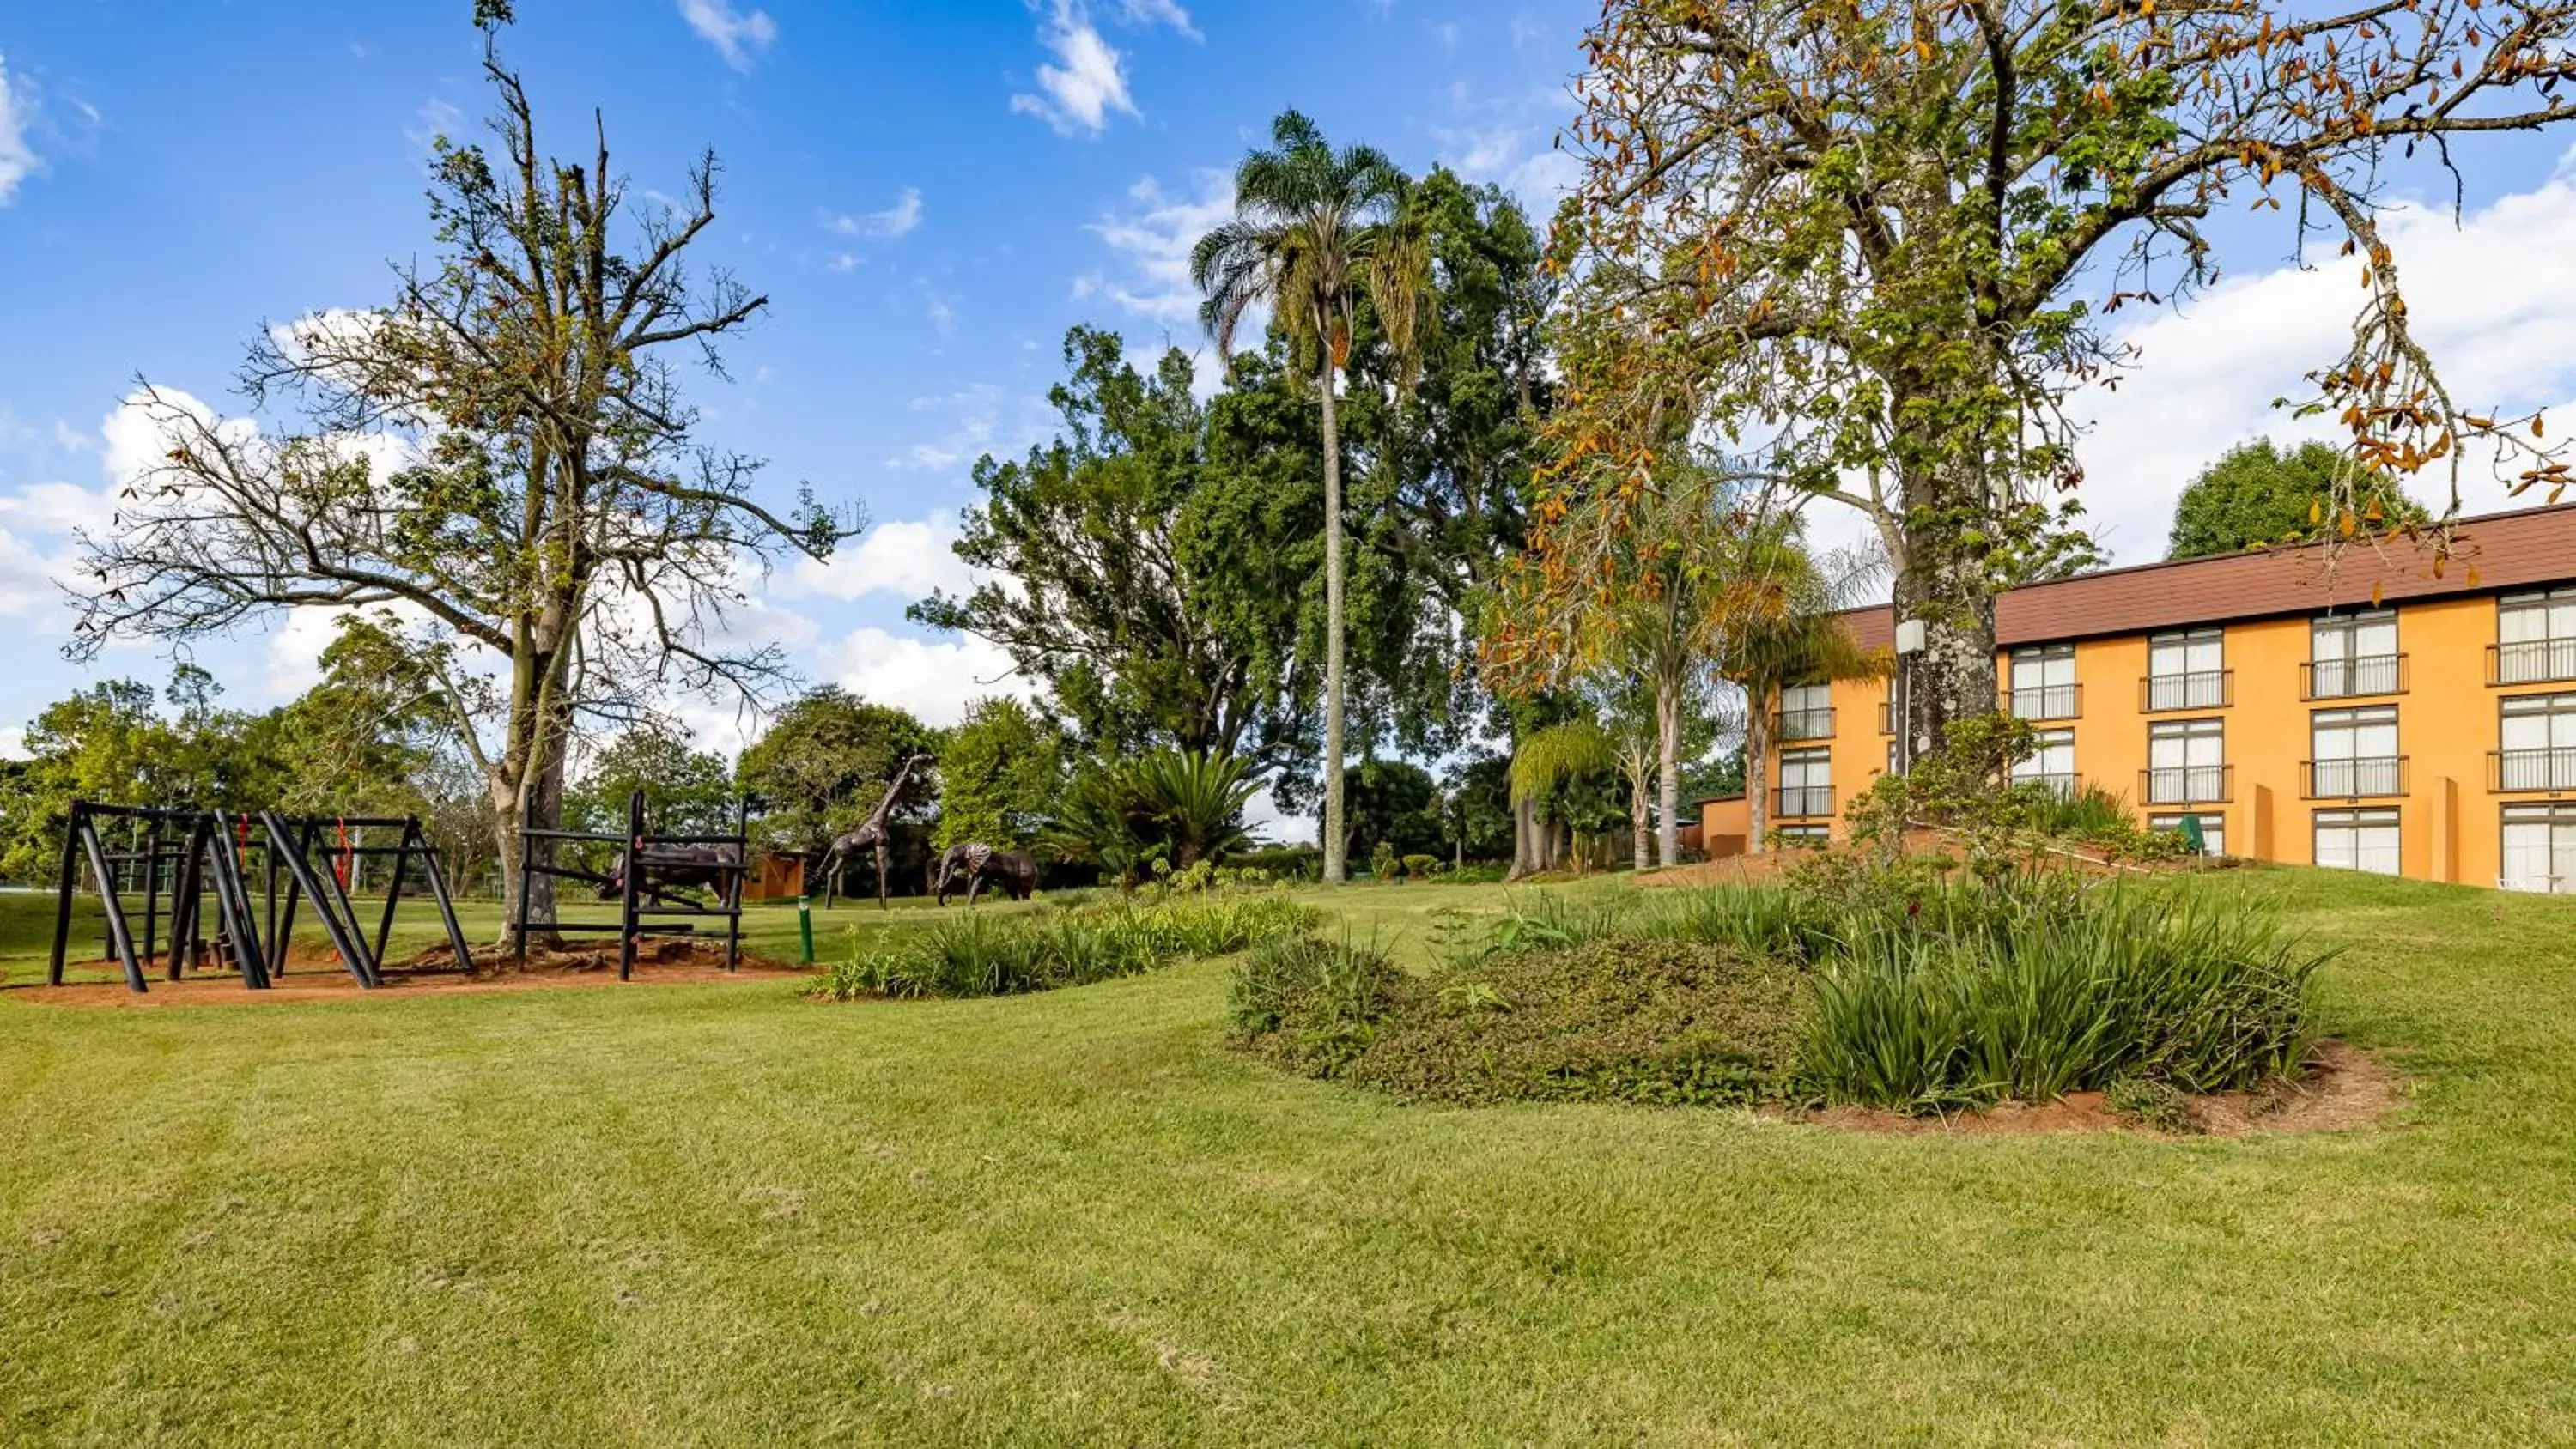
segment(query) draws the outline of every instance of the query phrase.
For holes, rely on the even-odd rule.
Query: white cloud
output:
[[[2139,351],[2116,391],[2093,389],[2074,398],[2075,412],[2089,426],[2076,447],[2087,477],[2075,495],[2087,508],[2085,522],[2120,564],[2162,557],[2175,500],[2196,474],[2231,446],[2254,438],[2343,440],[2346,435],[2333,418],[2296,419],[2271,401],[2313,395],[2306,373],[2341,356],[2361,300],[2358,259],[2328,257],[2310,271],[2291,266],[2230,277],[2181,311],[2122,312],[2115,335]],[[2576,233],[2576,151],[2533,191],[2504,196],[2454,222],[2446,204],[2418,204],[2392,215],[2384,227],[2406,288],[2413,326],[2465,409],[2513,415],[2546,407],[2555,437],[2573,414],[2561,411],[2576,395],[2576,354],[2565,343],[2576,330],[2576,252],[2564,239]],[[2461,469],[2462,505],[2471,514],[2516,506],[2480,462],[2470,460]],[[1838,545],[1868,534],[1855,511],[1819,502],[1809,513],[1818,540]],[[2448,475],[2436,468],[2410,481],[2418,500],[2438,511],[2448,504]]]
[[[960,534],[960,522],[954,514],[939,511],[921,519],[887,522],[874,527],[855,545],[836,550],[829,563],[802,557],[782,584],[782,594],[821,596],[848,602],[881,591],[910,602],[938,592],[965,593],[978,583],[978,573],[956,556],[953,546]]]
[[[1122,214],[1106,214],[1086,228],[1101,238],[1123,263],[1123,276],[1111,277],[1096,273],[1075,280],[1076,297],[1104,294],[1127,311],[1169,325],[1195,327],[1202,297],[1190,274],[1190,253],[1202,237],[1235,214],[1232,176],[1220,171],[1203,171],[1197,174],[1197,196],[1176,198],[1165,193],[1156,177],[1142,177],[1126,193],[1134,208]]]
[[[76,528],[100,532],[109,527],[116,507],[112,493],[61,482],[48,482],[26,486],[13,494],[0,497],[0,522],[15,525],[36,533],[67,534]]]
[[[915,398],[909,406],[914,413],[948,420],[938,435],[883,460],[885,467],[901,470],[944,471],[969,462],[986,453],[1014,454],[1046,437],[1052,414],[1044,398],[1032,395],[1010,400],[999,386],[977,382],[947,394]]]
[[[1011,96],[1010,110],[1043,118],[1061,134],[1103,131],[1112,111],[1140,116],[1130,94],[1122,54],[1107,43],[1075,0],[1055,0],[1051,20],[1040,32],[1040,38],[1061,64],[1040,64],[1036,75],[1044,96],[1022,93]]]
[[[893,206],[884,210],[857,215],[830,215],[825,222],[827,229],[841,236],[891,240],[907,235],[921,223],[923,208],[919,188],[906,188]]]
[[[10,203],[18,186],[25,177],[40,169],[43,164],[26,141],[26,132],[33,119],[35,105],[22,84],[13,90],[5,65],[5,56],[0,56],[0,207]]]
[[[1188,12],[1173,0],[1121,0],[1121,17],[1130,23],[1147,25],[1166,24],[1185,37],[1195,41],[1204,41],[1204,35],[1194,27]]]
[[[30,758],[25,739],[26,731],[24,726],[0,726],[0,759],[21,760]]]
[[[765,51],[776,39],[777,25],[763,10],[755,9],[746,14],[735,10],[727,0],[680,0],[680,10],[694,32],[716,49],[731,69],[748,72],[759,52]]]
[[[900,635],[865,626],[819,650],[822,666],[833,681],[873,702],[908,710],[930,725],[945,727],[959,723],[972,700],[997,695],[1034,699],[1034,688],[1015,672],[1007,654],[991,643],[970,636],[950,643]]]

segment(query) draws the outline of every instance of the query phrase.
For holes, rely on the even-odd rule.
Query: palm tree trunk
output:
[[[1661,816],[1657,829],[1657,854],[1660,865],[1670,869],[1678,864],[1677,816],[1680,799],[1679,768],[1681,689],[1669,679],[1658,684],[1656,704],[1658,762],[1658,806]]]
[[[1748,816],[1747,852],[1757,854],[1764,851],[1768,824],[1769,756],[1768,697],[1748,690],[1749,706],[1746,723],[1746,758],[1744,778]]]
[[[1641,873],[1653,867],[1653,829],[1647,779],[1642,774],[1632,784],[1631,795],[1632,869]]]
[[[1334,391],[1334,371],[1328,341],[1319,375],[1323,447],[1327,611],[1326,642],[1325,796],[1322,877],[1326,884],[1342,884],[1346,874],[1346,835],[1343,770],[1345,683],[1343,623],[1343,550],[1337,425]]]
[[[1535,800],[1521,795],[1511,801],[1514,835],[1514,858],[1506,880],[1516,880],[1543,868]]]

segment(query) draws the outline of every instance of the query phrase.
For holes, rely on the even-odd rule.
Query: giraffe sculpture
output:
[[[840,868],[847,854],[864,848],[873,850],[880,909],[888,909],[888,819],[915,768],[930,762],[930,755],[915,754],[905,759],[873,814],[857,828],[830,841],[824,865],[827,888],[826,909],[830,909],[836,902]]]

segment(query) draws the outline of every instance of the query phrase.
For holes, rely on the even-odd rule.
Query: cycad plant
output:
[[[1177,869],[1219,858],[1249,841],[1243,810],[1259,787],[1248,762],[1239,757],[1162,748],[1131,760],[1108,760],[1077,772],[1063,794],[1046,842],[1066,858],[1095,864],[1124,887],[1134,885],[1158,859]]]
[[[1192,252],[1192,279],[1205,296],[1201,316],[1223,356],[1230,357],[1236,330],[1248,313],[1265,305],[1291,344],[1296,364],[1315,375],[1321,409],[1326,547],[1326,665],[1324,879],[1331,884],[1345,879],[1343,557],[1336,380],[1349,359],[1358,302],[1365,293],[1403,380],[1411,377],[1417,319],[1431,278],[1428,234],[1407,204],[1407,178],[1371,146],[1330,147],[1312,121],[1292,109],[1274,120],[1271,149],[1251,151],[1235,176],[1237,216],[1201,238]]]

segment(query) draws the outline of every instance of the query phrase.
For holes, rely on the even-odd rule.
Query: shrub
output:
[[[1645,910],[1632,896],[1596,894],[1573,897],[1542,891],[1515,895],[1507,901],[1505,915],[1490,928],[1483,950],[1488,953],[1581,945],[1634,931]]]
[[[1269,939],[1253,948],[1237,966],[1229,999],[1235,1037],[1292,1070],[1329,1078],[1373,1039],[1377,1024],[1414,985],[1381,951],[1307,933]]]
[[[1402,857],[1401,864],[1405,875],[1411,879],[1428,881],[1441,872],[1442,863],[1439,857],[1426,854],[1409,854]]]
[[[1269,845],[1233,851],[1226,859],[1238,868],[1263,872],[1271,880],[1312,880],[1320,876],[1321,850],[1313,845]]]
[[[2007,1095],[2038,1101],[2131,1076],[2194,1093],[2245,1087],[2297,1068],[2311,1041],[2310,981],[2325,955],[2304,950],[2268,916],[2197,897],[2082,883],[2063,873],[2022,873],[1981,885],[1947,884],[1896,909],[1850,912],[1837,950],[1817,975],[1816,1008],[1803,1056],[1809,1083],[1828,1099],[1909,1110],[1981,1105]]]
[[[1265,946],[1237,969],[1236,1029],[1248,1045],[1298,1070],[1375,1087],[1407,1100],[1478,1104],[1513,1100],[1637,1102],[1664,1105],[1740,1105],[1779,1095],[1796,1060],[1806,996],[1798,970],[1727,948],[1677,940],[1598,940],[1574,947],[1503,953],[1437,978],[1408,978],[1386,968],[1381,957],[1309,938]]]
[[[1302,932],[1312,925],[1314,913],[1277,894],[1240,896],[1211,892],[1149,904],[1120,903],[1030,915],[964,914],[866,951],[854,951],[813,994],[827,999],[848,1000],[864,997],[977,997],[1039,991],[1139,974],[1176,959],[1234,954],[1260,942]]]
[[[2150,1128],[2175,1133],[2191,1133],[2199,1130],[2199,1124],[2192,1114],[2188,1098],[2181,1091],[2166,1083],[2141,1077],[2124,1075],[2113,1079],[2103,1090],[2104,1105],[2115,1113]]]
[[[1391,843],[1380,839],[1370,856],[1370,874],[1372,879],[1379,881],[1392,881],[1401,878],[1401,868],[1399,856]]]

